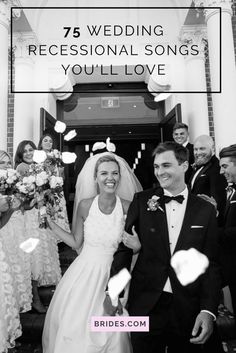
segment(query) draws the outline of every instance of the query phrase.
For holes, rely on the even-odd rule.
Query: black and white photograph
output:
[[[236,0],[0,0],[0,303],[0,353],[232,353],[236,351],[236,75]]]

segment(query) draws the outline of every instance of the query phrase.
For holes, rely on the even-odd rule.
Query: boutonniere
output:
[[[163,213],[164,211],[162,207],[161,207],[159,202],[158,201],[160,198],[160,196],[154,195],[150,198],[152,199],[149,199],[147,203],[148,207],[147,210],[150,211],[157,211],[155,210],[160,209]]]

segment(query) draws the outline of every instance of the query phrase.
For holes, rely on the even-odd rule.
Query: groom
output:
[[[149,332],[131,332],[131,337],[134,353],[164,353],[167,346],[170,353],[179,351],[183,353],[202,352],[202,344],[206,342],[213,331],[219,301],[221,281],[217,263],[218,249],[218,241],[215,209],[211,204],[199,197],[190,194],[184,180],[188,165],[188,153],[186,148],[174,142],[166,142],[158,145],[154,152],[154,173],[159,182],[161,187],[141,192],[135,195],[128,212],[126,224],[126,231],[131,234],[133,224],[141,242],[141,249],[132,274],[127,308],[130,316],[149,316],[150,327]],[[186,286],[182,286],[170,264],[171,257],[176,251],[189,249],[194,248],[203,253],[209,258],[210,264],[205,274],[201,276],[194,282]],[[121,243],[114,257],[111,273],[111,277],[124,267],[130,268],[132,257],[132,251]]]

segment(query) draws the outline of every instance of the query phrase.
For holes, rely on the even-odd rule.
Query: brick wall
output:
[[[210,92],[208,94],[207,92],[208,109],[209,127],[210,136],[214,139],[214,124],[213,113],[212,96]],[[205,55],[206,61],[205,61],[206,79],[207,91],[211,91],[211,86],[210,73],[210,69],[208,52],[208,48],[206,47]]]
[[[236,58],[236,0],[234,0],[233,5],[233,11],[232,24],[233,30],[234,42],[235,56]]]
[[[213,112],[212,101],[212,97],[211,93],[209,93],[207,94],[208,102],[208,110],[209,124],[209,128],[210,134],[214,139],[214,123]],[[234,40],[235,57],[236,59],[236,0],[233,0],[233,9],[232,24]],[[205,61],[206,76],[207,90],[211,91],[210,72],[209,59],[208,55],[208,51],[206,48],[206,63]]]
[[[13,144],[14,124],[14,95],[15,94],[11,93],[11,81],[10,83],[11,75],[11,59],[10,50],[9,48],[8,55],[8,109],[7,128],[7,151],[13,158]],[[14,85],[14,64],[13,67],[13,72],[12,70],[13,76],[13,87]]]

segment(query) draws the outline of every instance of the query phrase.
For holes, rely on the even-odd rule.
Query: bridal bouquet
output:
[[[53,170],[56,167],[61,167],[62,165],[62,156],[61,152],[56,149],[55,149],[50,152],[47,152],[47,157],[45,161],[44,162],[47,166],[49,168]]]
[[[49,164],[45,161],[37,164],[32,164],[26,176],[23,177],[16,185],[22,197],[26,203],[35,204],[38,210],[39,214],[39,228],[47,228],[46,218],[48,214],[55,219],[60,210],[60,199],[62,196],[62,192],[63,180],[61,177],[54,175],[54,171]]]
[[[10,168],[5,170],[1,169],[0,172],[0,193],[4,195],[13,195],[15,192],[16,194],[16,185],[20,177],[19,173],[15,170]]]

